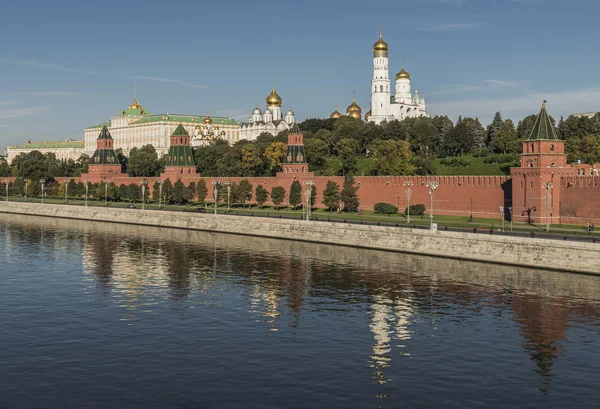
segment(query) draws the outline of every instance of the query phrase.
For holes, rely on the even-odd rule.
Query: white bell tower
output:
[[[373,49],[374,54],[373,63],[373,77],[371,91],[371,112],[370,121],[377,123],[387,120],[390,115],[390,84],[388,64],[388,44],[382,38],[382,32],[380,29],[379,36],[379,40],[374,44]]]

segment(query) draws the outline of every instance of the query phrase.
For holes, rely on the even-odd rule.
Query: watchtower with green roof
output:
[[[523,141],[523,152],[521,158],[521,167],[528,167],[532,168],[545,167],[563,167],[567,166],[566,157],[564,153],[564,142],[557,137],[554,127],[546,110],[546,101],[544,101],[540,112],[536,119],[534,126],[528,138]]]
[[[295,123],[288,135],[288,147],[286,157],[283,166],[284,173],[308,173],[308,165],[306,158],[303,140],[303,135],[300,131],[298,125]]]
[[[179,176],[192,174],[196,174],[196,167],[193,154],[191,148],[191,139],[189,134],[180,123],[170,137],[170,146],[165,167],[164,173],[170,175]]]
[[[520,167],[511,169],[512,197],[504,206],[510,206],[512,201],[512,214],[515,221],[538,223],[555,223],[559,220],[561,193],[564,188],[562,180],[576,174],[576,169],[567,164],[566,156],[564,152],[564,141],[560,140],[557,135],[546,109],[546,101],[544,101],[529,137],[523,141]]]
[[[97,148],[91,158],[89,164],[89,169],[88,171],[90,175],[112,175],[121,174],[121,164],[114,151],[113,139],[109,131],[105,125],[101,131],[97,140]]]

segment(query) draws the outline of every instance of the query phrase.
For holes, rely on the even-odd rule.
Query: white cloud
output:
[[[0,120],[12,119],[15,118],[42,114],[50,110],[50,107],[37,107],[15,108],[0,108]]]
[[[247,120],[250,115],[251,110],[246,109],[242,108],[237,108],[235,109],[229,109],[217,111],[217,115],[220,116],[228,117],[233,119],[243,121]]]
[[[135,79],[152,81],[172,83],[177,84],[188,87],[200,89],[207,89],[208,87],[204,85],[201,85],[188,82],[174,79],[160,77],[146,76],[136,76],[132,77],[126,77]]]
[[[468,23],[444,23],[419,27],[419,30],[436,32],[443,31],[467,31],[477,29],[482,27],[486,24],[482,22],[470,22]]]
[[[521,87],[527,84],[527,81],[505,80],[489,79],[491,80],[485,80],[479,83],[473,84],[463,84],[447,85],[437,90],[428,92],[428,95],[448,95],[452,94],[463,93],[509,89]]]
[[[24,96],[49,97],[70,97],[85,96],[94,95],[90,93],[77,92],[65,91],[27,91],[25,92],[17,92],[13,95]]]
[[[471,117],[478,117],[484,125],[490,122],[496,111],[501,111],[503,118],[512,118],[516,122],[528,115],[538,113],[543,99],[548,101],[547,108],[550,115],[557,119],[561,116],[567,117],[574,113],[600,111],[600,87],[591,88],[569,91],[558,91],[543,93],[537,92],[519,95],[513,97],[493,98],[479,98],[459,100],[451,100],[428,103],[428,112],[433,115],[447,115],[454,120],[460,115]]]

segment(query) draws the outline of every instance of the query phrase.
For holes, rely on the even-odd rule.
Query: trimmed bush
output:
[[[410,215],[413,216],[419,216],[424,214],[426,209],[425,205],[423,204],[418,204],[414,205],[410,205]],[[408,208],[405,209],[405,214],[409,213],[408,212]]]
[[[398,210],[396,206],[386,203],[381,202],[374,205],[374,212],[377,214],[397,214]]]

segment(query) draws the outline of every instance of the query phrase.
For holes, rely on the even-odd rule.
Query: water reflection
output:
[[[439,332],[456,331],[482,331],[474,319],[489,315],[486,325],[494,325],[509,316],[516,329],[502,328],[519,336],[521,347],[533,363],[532,372],[538,379],[540,392],[548,394],[554,377],[561,376],[554,369],[558,360],[567,354],[566,342],[573,315],[596,324],[599,311],[600,279],[593,277],[380,252],[321,245],[188,231],[34,218],[23,216],[0,217],[6,247],[14,238],[59,252],[66,247],[65,243],[81,242],[83,274],[92,279],[99,296],[127,310],[124,318],[134,321],[158,304],[181,311],[226,303],[235,295],[247,300],[247,311],[271,333],[286,327],[296,332],[302,330],[303,316],[316,312],[338,319],[341,312],[359,328],[370,333],[369,350],[361,358],[370,368],[374,382],[385,390],[377,395],[389,398],[388,387],[406,360],[410,360],[421,342],[436,336],[443,341]]]

